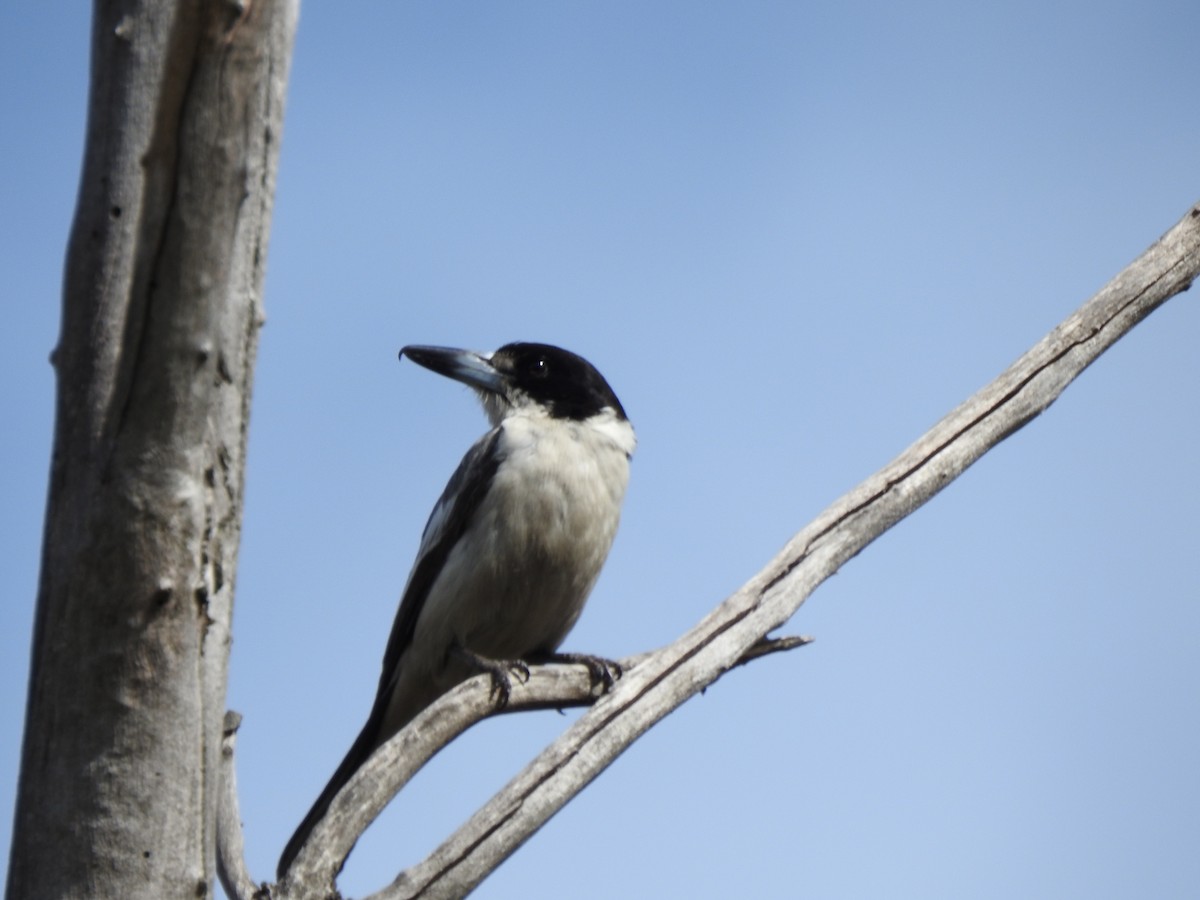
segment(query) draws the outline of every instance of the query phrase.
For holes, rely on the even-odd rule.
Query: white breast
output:
[[[455,641],[476,653],[495,659],[512,659],[555,650],[578,618],[612,544],[629,475],[629,456],[636,443],[629,423],[607,413],[584,422],[557,420],[534,414],[511,415],[502,422],[498,448],[502,461],[491,486],[466,533],[452,551],[421,612],[412,648],[447,649]],[[425,662],[437,670],[441,663],[422,652]]]

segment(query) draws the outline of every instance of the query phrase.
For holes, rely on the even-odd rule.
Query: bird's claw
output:
[[[581,665],[586,668],[592,688],[602,687],[601,694],[606,693],[613,688],[615,681],[623,675],[623,668],[619,662],[590,654],[570,653],[554,653],[548,655],[543,661],[548,663],[571,664]]]
[[[491,682],[490,698],[494,698],[498,709],[504,709],[508,704],[511,696],[512,684],[511,672],[519,683],[524,684],[528,682],[530,677],[529,666],[520,660],[495,660],[483,670],[489,674]]]
[[[511,696],[513,676],[523,685],[531,678],[530,665],[521,659],[497,660],[477,654],[459,645],[455,645],[453,651],[478,673],[487,673],[491,680],[490,698],[494,698],[497,709],[502,710],[507,707]],[[586,669],[593,692],[598,688],[600,696],[611,690],[624,671],[619,662],[590,654],[570,653],[549,653],[539,655],[530,661],[538,663],[581,665]]]
[[[530,668],[523,660],[497,660],[482,656],[457,645],[454,651],[479,673],[486,673],[490,676],[491,684],[489,698],[494,698],[497,709],[504,709],[508,704],[511,696],[512,686],[511,672],[522,685],[530,680]]]

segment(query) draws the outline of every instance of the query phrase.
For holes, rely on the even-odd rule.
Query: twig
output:
[[[236,734],[243,716],[234,711],[226,711],[224,719],[220,766],[220,779],[217,821],[216,865],[218,877],[230,900],[256,900],[263,894],[251,878],[245,862],[243,834],[240,817],[235,762]]]

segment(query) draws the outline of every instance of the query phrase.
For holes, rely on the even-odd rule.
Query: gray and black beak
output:
[[[434,346],[410,345],[402,348],[399,355],[401,359],[405,357],[430,370],[463,383],[482,393],[504,396],[508,379],[490,361],[490,354],[486,355],[474,351]]]

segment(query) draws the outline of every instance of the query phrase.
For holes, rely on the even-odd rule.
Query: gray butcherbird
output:
[[[430,515],[386,648],[376,699],[363,730],[282,853],[277,872],[281,878],[336,795],[371,753],[447,690],[479,671],[489,671],[501,707],[509,699],[509,670],[527,674],[526,662],[563,661],[585,663],[594,680],[610,686],[615,664],[593,657],[554,653],[579,616],[614,540],[636,438],[619,400],[600,373],[580,356],[549,344],[510,343],[490,354],[428,346],[406,346],[399,354],[476,390],[493,427],[465,455]]]

